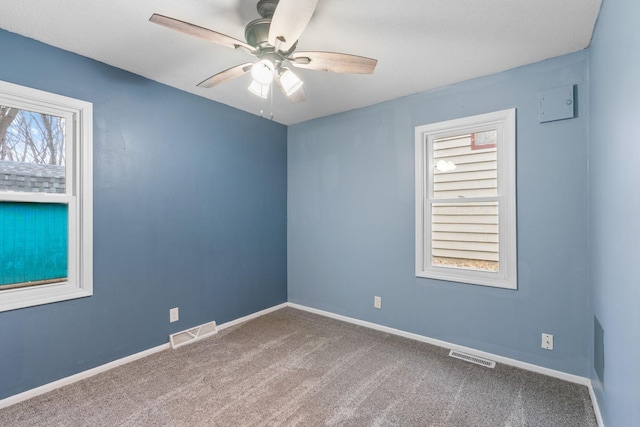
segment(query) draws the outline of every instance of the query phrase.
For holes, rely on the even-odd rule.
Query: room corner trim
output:
[[[598,427],[605,427],[601,412],[599,406],[597,398],[594,390],[593,385],[591,380],[588,380],[588,385],[587,385],[595,414]]]

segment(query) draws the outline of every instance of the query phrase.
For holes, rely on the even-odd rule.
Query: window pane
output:
[[[46,283],[65,281],[67,277],[68,251],[68,206],[64,204],[0,202],[0,259],[0,290]]]
[[[468,202],[466,203],[433,203],[432,208],[432,265],[437,266],[489,271],[499,271],[499,249],[498,202]]]
[[[434,169],[433,198],[455,198],[488,197],[497,196],[497,133],[495,130],[480,132],[433,140]]]
[[[33,112],[12,107],[0,105],[0,191],[31,192],[58,193],[65,193],[65,118]]]

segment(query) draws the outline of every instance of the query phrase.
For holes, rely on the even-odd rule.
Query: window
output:
[[[92,103],[85,102],[0,81],[0,311],[4,311],[92,295]]]
[[[515,168],[515,109],[496,112],[416,127],[416,276],[421,277],[513,289],[517,288]]]

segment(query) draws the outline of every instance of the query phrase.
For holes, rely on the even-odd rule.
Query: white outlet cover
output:
[[[381,309],[381,297],[377,296],[374,296],[374,308]]]
[[[542,338],[541,347],[548,350],[553,350],[554,343],[553,342],[553,335],[549,334],[542,333],[541,338]]]
[[[179,308],[175,307],[177,308],[174,308],[170,309],[170,324],[179,320]]]

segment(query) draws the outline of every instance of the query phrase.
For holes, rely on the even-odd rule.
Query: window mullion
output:
[[[0,202],[13,202],[36,203],[68,204],[73,197],[73,196],[62,194],[40,193],[0,192]]]

